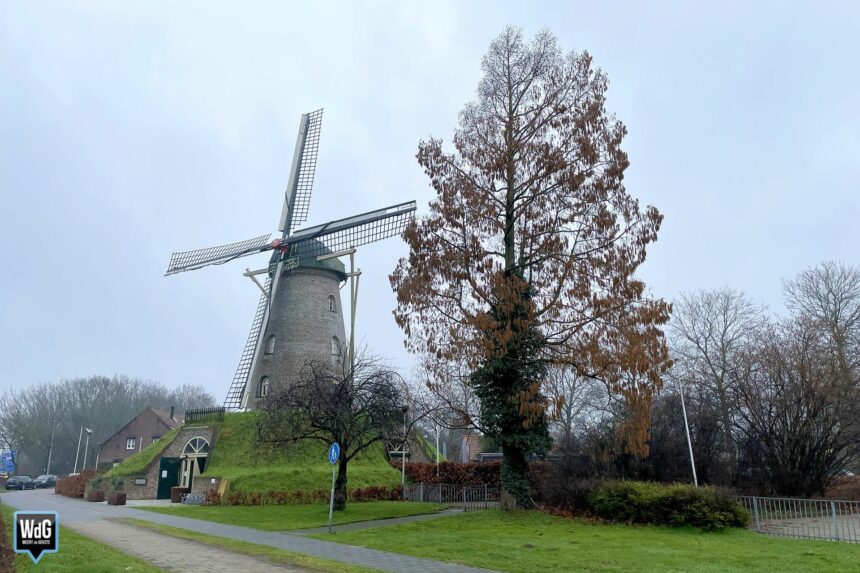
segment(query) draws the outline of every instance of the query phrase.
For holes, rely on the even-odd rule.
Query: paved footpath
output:
[[[347,545],[281,532],[272,532],[225,524],[138,510],[125,506],[112,506],[87,502],[58,495],[49,490],[32,490],[2,494],[2,502],[22,510],[39,510],[58,511],[60,524],[83,531],[90,524],[99,522],[110,527],[114,525],[106,519],[133,518],[184,529],[204,534],[233,539],[303,554],[395,573],[494,573],[489,570],[419,558],[367,548]],[[186,549],[200,544],[182,541]],[[232,570],[255,571],[256,567],[247,568],[241,567]],[[148,561],[153,562],[149,557],[137,554]],[[156,545],[156,550],[160,552],[160,545]],[[113,546],[112,542],[104,541]]]

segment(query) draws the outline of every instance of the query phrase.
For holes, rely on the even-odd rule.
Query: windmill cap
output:
[[[315,239],[307,241],[313,244],[313,248],[304,248],[298,258],[298,268],[306,268],[331,271],[338,275],[339,280],[345,280],[347,277],[345,267],[339,258],[332,258],[321,261],[317,260],[317,257],[333,252],[321,242]],[[288,256],[284,260],[286,261],[293,257]]]

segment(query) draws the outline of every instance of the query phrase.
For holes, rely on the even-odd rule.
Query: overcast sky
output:
[[[671,299],[683,290],[732,286],[779,311],[782,305],[780,280],[828,258],[860,263],[860,77],[860,9],[856,3],[720,2],[707,3],[501,2],[250,3],[184,2],[0,2],[0,389],[93,374],[124,374],[176,384],[202,384],[223,400],[248,332],[259,291],[241,272],[265,265],[265,256],[164,278],[170,252],[236,241],[276,230],[300,114],[324,106],[321,148],[308,225],[416,198],[422,213],[432,193],[415,159],[418,141],[431,135],[450,140],[460,108],[475,95],[483,52],[507,23],[522,26],[528,36],[549,26],[565,49],[588,50],[610,78],[609,107],[629,127],[627,188],[644,203],[656,205],[665,216],[664,227],[641,272],[654,295]],[[395,302],[386,277],[407,248],[398,238],[360,249],[357,261],[363,272],[358,307],[358,338],[408,371],[412,364],[391,314]]]

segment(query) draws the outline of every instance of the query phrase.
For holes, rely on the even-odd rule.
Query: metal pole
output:
[[[53,422],[51,439],[48,458],[47,465],[45,473],[50,475],[50,469],[52,458],[52,452],[54,443],[54,439],[56,426],[56,421],[51,421]]]
[[[87,433],[87,438],[85,444],[85,452],[82,467],[82,472],[85,470],[86,464],[87,459],[88,445],[90,434],[90,432]]]
[[[834,536],[835,539],[838,540],[840,539],[840,534],[838,526],[837,514],[835,501],[831,500],[830,503],[831,507]]]
[[[83,427],[82,425],[80,431],[79,436],[79,440],[76,451],[76,457],[73,472],[73,474],[77,474],[77,467],[79,455],[79,451],[81,443],[83,432]]]
[[[405,486],[405,469],[406,457],[407,429],[407,425],[408,407],[404,407],[404,437],[401,450],[402,470],[402,486]]]
[[[95,466],[94,468],[97,472],[98,470],[98,464],[100,453],[100,447],[98,451],[97,449],[97,456],[95,462]]]
[[[329,515],[328,522],[328,533],[331,534],[332,532],[333,506],[334,501],[335,485],[336,472],[337,464],[332,464],[333,468],[332,477],[332,481],[330,499]]]
[[[350,299],[351,315],[350,338],[350,361],[351,367],[354,377],[355,357],[355,339],[356,295],[355,278],[354,255],[354,248],[350,253]]]
[[[437,478],[439,475],[439,455],[440,457],[439,450],[439,427],[438,422],[435,427],[436,433],[436,472]]]
[[[681,399],[682,410],[689,453],[694,484],[697,488],[698,484],[695,463],[690,434],[685,404],[683,388],[680,379],[678,379],[679,392]]]

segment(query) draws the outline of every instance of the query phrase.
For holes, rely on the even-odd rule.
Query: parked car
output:
[[[6,482],[5,486],[7,490],[18,489],[18,490],[31,489],[35,489],[35,483],[29,476],[25,476],[13,476],[9,478]]]
[[[57,475],[44,474],[39,476],[33,480],[34,486],[36,488],[47,488],[56,486]]]

